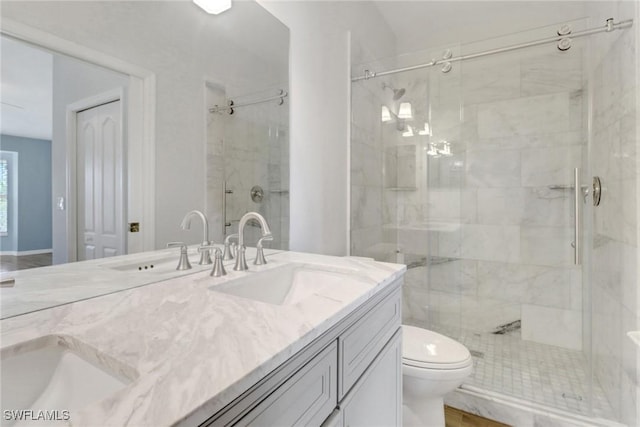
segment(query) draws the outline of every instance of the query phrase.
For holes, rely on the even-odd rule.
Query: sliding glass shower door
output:
[[[404,322],[443,333],[465,343],[474,357],[474,373],[463,387],[480,393],[493,392],[524,402],[540,404],[550,410],[620,420],[620,384],[606,383],[609,376],[620,377],[620,364],[612,350],[599,349],[604,344],[623,353],[620,332],[625,310],[608,323],[615,304],[592,308],[592,298],[609,302],[612,283],[620,270],[616,256],[625,254],[625,222],[635,205],[616,198],[605,209],[592,207],[592,175],[604,175],[612,187],[603,186],[603,194],[615,198],[620,190],[635,200],[635,181],[623,171],[636,171],[625,155],[620,136],[611,134],[621,128],[632,142],[632,110],[623,118],[606,112],[607,90],[621,89],[605,59],[600,66],[590,63],[588,38],[573,40],[571,48],[551,44],[408,71],[354,82],[352,88],[352,121],[351,254],[407,264],[404,291]],[[499,48],[555,34],[558,28],[548,27],[475,43],[451,45],[364,65],[356,69],[390,69]],[[618,64],[628,42],[621,40],[610,61]],[[612,268],[592,269],[594,255],[610,264]],[[586,21],[570,22],[574,32],[587,27]],[[619,169],[604,168],[600,159],[606,159],[606,164],[619,164]]]
[[[460,147],[464,152],[464,178],[460,193],[465,220],[453,236],[440,236],[439,255],[459,259],[469,272],[470,292],[461,295],[461,331],[458,338],[476,354],[476,367],[470,386],[499,392],[567,411],[589,414],[593,394],[591,382],[588,311],[583,311],[583,284],[581,242],[584,236],[586,197],[581,186],[588,177],[587,150],[588,133],[587,124],[588,77],[586,63],[586,42],[578,39],[567,52],[548,45],[461,62],[461,125],[466,131]],[[555,30],[546,28],[463,46],[463,53],[476,52],[538,38]],[[573,28],[583,23],[573,22]],[[578,185],[576,199],[576,172]]]

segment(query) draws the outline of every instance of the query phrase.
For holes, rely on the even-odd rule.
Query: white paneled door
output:
[[[125,254],[123,202],[123,152],[121,130],[121,104],[119,100],[91,108],[77,113],[76,147],[77,151],[77,249],[78,261]]]

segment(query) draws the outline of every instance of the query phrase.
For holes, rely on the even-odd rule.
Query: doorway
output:
[[[49,196],[26,197],[35,200],[48,200],[50,207],[39,212],[49,212],[51,226],[49,250],[53,253],[51,263],[60,264],[85,258],[77,256],[76,185],[75,117],[77,112],[107,102],[95,94],[116,93],[121,102],[121,122],[123,171],[122,176],[123,215],[122,215],[124,239],[122,248],[129,254],[155,248],[155,164],[154,160],[155,96],[154,74],[147,70],[112,58],[102,53],[67,45],[62,40],[22,31],[22,27],[12,25],[9,20],[3,22],[3,33],[0,39],[3,69],[2,76],[2,121],[3,147],[7,134],[46,140],[51,144],[50,177],[46,181],[51,192]],[[47,94],[48,99],[37,104],[46,107],[41,115],[35,116],[36,106],[23,101],[24,95],[32,92]],[[28,50],[49,58],[46,66],[27,67],[22,59]],[[20,77],[30,77],[32,69],[47,70],[49,79],[35,78],[26,85]],[[11,123],[23,126],[24,130],[17,129],[9,131],[4,128]],[[85,103],[81,109],[69,110],[77,107],[78,101],[92,99],[92,104]],[[129,232],[125,225],[129,222],[135,223],[137,232]],[[46,133],[35,135],[27,132],[46,127]],[[8,68],[11,57],[15,57],[13,72]],[[8,120],[9,113],[13,113],[16,119]],[[0,264],[6,264],[3,256]],[[4,47],[15,46],[13,50]],[[16,88],[12,92],[6,88]]]

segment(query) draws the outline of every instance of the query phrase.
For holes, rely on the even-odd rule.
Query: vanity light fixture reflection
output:
[[[193,2],[201,8],[207,13],[217,15],[231,8],[231,4],[232,0],[193,0]]]
[[[411,119],[413,118],[412,111],[412,107],[410,102],[404,102],[400,104],[398,115],[398,118],[403,119]]]
[[[381,121],[384,122],[388,122],[392,120],[391,113],[389,109],[386,105],[382,105],[381,112]]]

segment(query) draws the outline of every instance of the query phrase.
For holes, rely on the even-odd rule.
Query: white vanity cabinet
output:
[[[401,296],[400,287],[403,279],[399,279],[359,307],[337,324],[260,381],[227,406],[206,421],[202,426],[259,426],[270,427],[303,426],[342,427],[373,426],[400,426],[402,406],[401,339]]]

